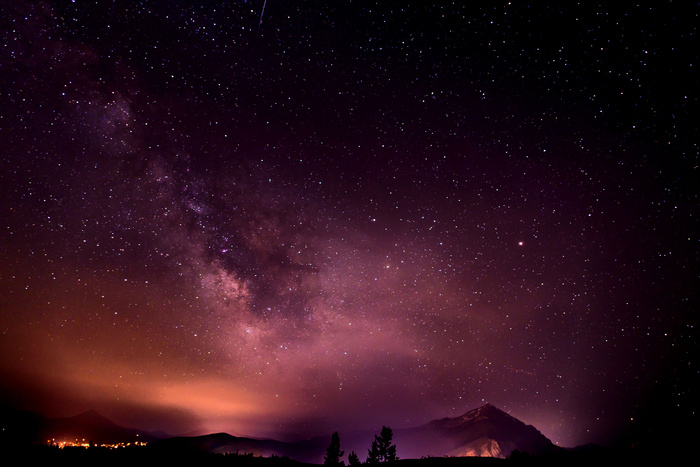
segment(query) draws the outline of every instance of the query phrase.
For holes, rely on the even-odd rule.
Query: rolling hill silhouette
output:
[[[324,454],[330,440],[330,434],[294,442],[233,436],[226,433],[217,433],[200,436],[161,437],[152,433],[121,427],[93,410],[73,417],[49,419],[36,414],[3,412],[3,422],[9,429],[3,433],[4,441],[10,441],[10,436],[30,442],[44,443],[76,440],[101,444],[127,443],[137,441],[148,442],[148,452],[155,455],[229,454],[250,455],[257,457],[286,457],[302,462],[323,464]],[[423,457],[482,457],[507,458],[515,449],[522,453],[537,454],[555,453],[561,450],[535,428],[522,422],[490,404],[485,404],[458,417],[438,419],[417,427],[394,430],[394,441],[399,459],[419,459]],[[341,447],[347,455],[354,450],[363,462],[376,432],[368,430],[340,433]]]
[[[79,441],[92,442],[96,444],[105,444],[128,443],[138,441],[147,442],[154,441],[163,437],[145,431],[122,427],[93,410],[72,417],[60,418],[48,418],[36,413],[19,411],[3,408],[0,412],[0,420],[3,426],[3,442],[39,443],[46,444],[68,441],[72,442]]]
[[[83,440],[97,444],[111,444],[141,441],[145,442],[154,441],[156,437],[144,431],[127,428],[118,425],[95,411],[93,410],[72,417],[47,419],[40,432],[45,439],[66,440]]]
[[[467,456],[505,458],[515,450],[532,454],[541,454],[555,452],[559,449],[535,428],[520,421],[490,404],[486,404],[459,417],[435,420],[419,427],[393,431],[399,459],[446,456],[463,457]],[[218,433],[204,436],[171,438],[151,443],[148,448],[163,452],[178,452],[190,454],[197,452],[252,454],[256,456],[273,456],[288,457],[302,462],[321,463],[331,435],[295,442],[283,442],[267,439],[258,439],[232,436],[225,433]],[[363,461],[376,432],[371,431],[356,431],[340,434],[341,446],[346,455],[354,450]]]

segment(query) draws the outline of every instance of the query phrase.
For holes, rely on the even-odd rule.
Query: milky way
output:
[[[0,342],[3,402],[56,417],[94,408],[125,425],[177,433],[199,430],[291,439],[343,429],[416,426],[437,417],[457,416],[488,401],[531,424],[560,445],[613,441],[658,413],[695,418],[697,266],[697,114],[696,6],[660,1],[658,6],[530,6],[520,1],[461,6],[461,2],[267,2],[262,20],[263,2],[46,2],[1,7],[3,40],[0,48],[1,170]]]

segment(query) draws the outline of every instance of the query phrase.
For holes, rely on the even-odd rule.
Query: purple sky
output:
[[[0,57],[0,363],[2,403],[58,417],[95,409],[124,425],[176,433],[200,430],[290,439],[354,428],[407,427],[462,413],[488,402],[531,424],[561,446],[610,441],[658,415],[695,418],[697,274],[697,65],[697,6],[666,2],[653,6],[529,6],[522,2],[268,2],[258,31],[263,2],[45,2],[3,6]]]

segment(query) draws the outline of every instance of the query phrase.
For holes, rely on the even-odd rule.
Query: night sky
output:
[[[489,402],[537,428],[560,446],[611,442],[656,424],[697,419],[698,193],[698,3],[661,0],[651,7],[627,2],[588,2],[228,1],[19,1],[0,3],[0,395],[5,405],[65,417],[94,408],[121,425],[176,434],[195,430],[293,439],[347,429],[417,426],[435,418],[458,415]]]

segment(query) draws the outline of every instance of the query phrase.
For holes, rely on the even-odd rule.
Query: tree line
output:
[[[374,437],[368,452],[365,464],[376,464],[386,462],[392,462],[398,460],[396,452],[396,445],[392,443],[393,431],[388,426],[383,426],[380,433]],[[331,437],[331,441],[327,449],[324,459],[324,465],[335,466],[343,466],[344,462],[341,459],[345,452],[340,449],[340,439],[338,432],[334,432]],[[363,464],[356,453],[353,450],[348,456],[348,463],[351,467]]]

